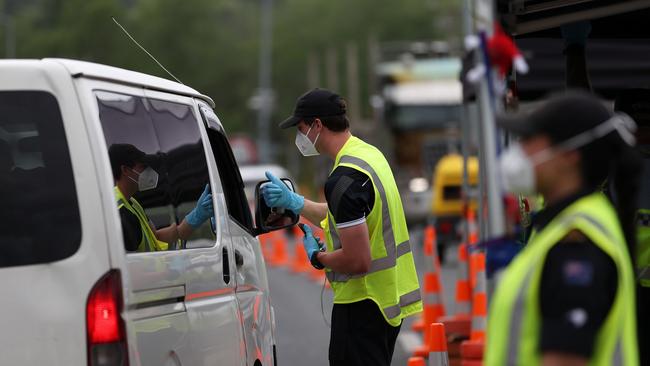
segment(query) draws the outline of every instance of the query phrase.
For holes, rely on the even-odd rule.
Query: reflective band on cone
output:
[[[445,333],[445,328],[443,324],[439,323],[434,323],[430,325],[430,331],[429,348],[430,352],[428,358],[428,366],[448,366],[449,362],[447,352],[447,341]]]

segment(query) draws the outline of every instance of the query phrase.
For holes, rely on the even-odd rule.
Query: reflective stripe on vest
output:
[[[393,231],[393,227],[388,207],[386,193],[380,179],[372,167],[366,162],[360,158],[349,156],[342,156],[339,163],[346,163],[355,165],[365,170],[370,174],[373,181],[383,203],[382,208],[382,233],[385,246],[386,257],[376,259],[371,261],[370,267],[369,271],[363,274],[353,275],[338,273],[331,271],[326,273],[327,278],[332,282],[345,282],[352,278],[360,278],[368,274],[391,268],[395,266],[397,262],[397,258],[411,252],[410,244],[408,240],[396,245]],[[336,227],[329,214],[328,217],[328,223],[334,249],[341,249],[341,244]],[[420,301],[419,297],[416,301]]]

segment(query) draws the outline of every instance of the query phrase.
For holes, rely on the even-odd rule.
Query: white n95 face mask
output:
[[[137,181],[129,177],[132,180],[138,184],[138,191],[145,191],[153,189],[157,187],[158,180],[159,176],[157,172],[151,167],[146,167],[143,171],[139,173],[132,169],[132,171],[139,175]]]
[[[313,125],[311,125],[306,134],[301,133],[300,130],[297,130],[295,141],[296,146],[303,156],[316,156],[320,154],[316,149],[315,144],[319,138],[320,132],[316,137],[313,143],[311,141],[308,137],[308,135]]]
[[[506,149],[499,157],[499,167],[501,184],[504,191],[524,195],[530,195],[535,193],[535,177],[534,164],[517,142]]]

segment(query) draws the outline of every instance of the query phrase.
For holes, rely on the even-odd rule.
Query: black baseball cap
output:
[[[513,114],[505,114],[497,117],[497,125],[507,131],[524,138],[540,135],[548,135],[554,143],[559,143],[593,128],[609,119],[613,115],[602,101],[592,94],[582,91],[570,90],[565,92],[552,95],[539,106],[531,111]]]
[[[316,88],[302,95],[298,99],[292,116],[286,119],[278,125],[283,129],[292,127],[296,125],[305,118],[309,118],[333,116],[344,115],[346,112],[346,105],[344,100],[337,94],[325,89]]]
[[[109,149],[109,155],[113,171],[119,170],[120,165],[132,166],[138,163],[155,168],[159,165],[159,159],[157,155],[146,154],[131,144],[118,143],[110,145]]]

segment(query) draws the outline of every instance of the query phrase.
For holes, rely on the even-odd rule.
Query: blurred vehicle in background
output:
[[[434,167],[440,158],[447,153],[459,151],[460,139],[459,129],[462,97],[462,88],[458,78],[461,67],[460,59],[450,57],[428,57],[419,59],[412,53],[402,53],[398,61],[381,62],[377,67],[382,105],[381,117],[390,130],[396,165],[394,169],[395,177],[399,187],[408,224],[424,223],[430,213],[429,207],[432,193],[428,183]]]
[[[464,211],[462,194],[463,176],[463,156],[458,154],[450,154],[441,158],[435,168],[432,180],[433,197],[431,201],[431,213],[435,218],[435,224],[439,248],[438,252],[443,260],[445,246],[460,242],[462,238],[460,226],[463,220]],[[476,192],[478,185],[479,164],[477,157],[468,157],[468,177],[470,192]],[[472,194],[469,198],[469,209],[476,210],[477,206],[477,196]]]
[[[240,172],[244,186],[244,190],[251,210],[251,214],[255,217],[255,189],[258,182],[267,180],[265,172],[268,171],[277,177],[285,177],[294,181],[287,169],[275,164],[261,164],[259,165],[248,165],[240,166]]]

